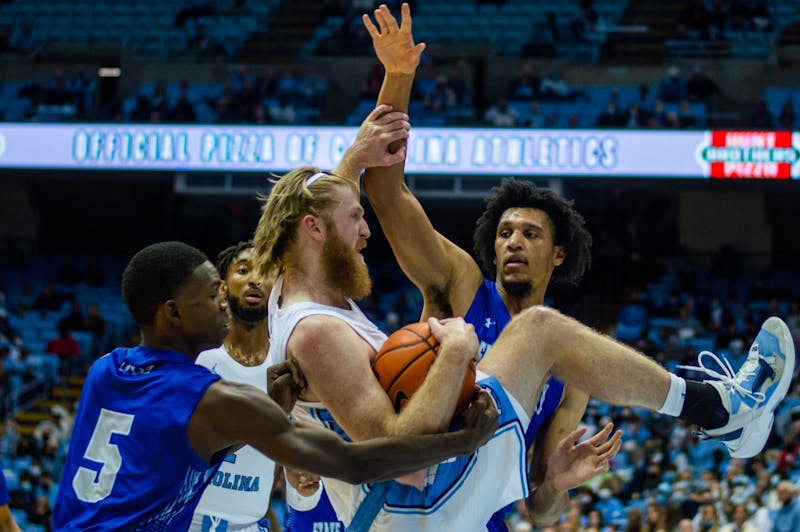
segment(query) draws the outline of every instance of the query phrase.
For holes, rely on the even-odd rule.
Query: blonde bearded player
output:
[[[252,385],[267,392],[267,368],[275,363],[267,355],[269,346],[266,297],[272,284],[265,283],[254,267],[252,242],[246,241],[220,251],[216,266],[220,276],[222,295],[226,298],[232,317],[231,329],[221,347],[201,352],[196,361],[227,380]],[[266,530],[264,520],[268,510],[275,469],[274,461],[249,446],[244,446],[235,453],[228,455],[203,494],[192,520],[190,532],[201,532],[218,530],[255,532]],[[408,134],[407,116],[402,113],[391,113],[385,105],[370,114],[361,127],[354,143],[345,153],[341,162],[334,172],[356,180],[362,170],[369,167],[395,163],[400,157],[388,153],[388,145]],[[296,473],[287,475],[290,485]]]

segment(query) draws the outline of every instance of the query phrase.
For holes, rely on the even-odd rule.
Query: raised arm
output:
[[[390,166],[367,169],[364,181],[364,190],[377,216],[383,230],[403,271],[420,290],[425,298],[425,310],[428,315],[444,316],[465,314],[482,279],[480,268],[470,255],[445,238],[434,229],[418,200],[413,196],[404,182],[404,162]],[[378,104],[390,104],[395,111],[407,111],[409,98],[420,56],[425,47],[424,43],[414,44],[411,28],[412,22],[408,5],[403,3],[400,27],[384,4],[374,12],[378,27],[364,14],[363,21],[372,39],[376,54],[385,69],[385,77],[378,99]],[[405,150],[404,143],[389,149]]]
[[[187,430],[192,447],[203,458],[210,459],[213,455],[230,447],[246,443],[280,463],[296,469],[357,483],[384,480],[429,466],[452,456],[469,453],[489,439],[497,425],[497,413],[487,395],[483,395],[467,412],[465,429],[451,433],[431,435],[381,438],[360,443],[347,443],[333,432],[292,422],[276,403],[263,392],[251,386],[219,381],[210,387],[196,409]]]

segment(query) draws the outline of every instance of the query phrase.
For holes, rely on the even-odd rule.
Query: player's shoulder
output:
[[[339,351],[346,348],[353,349],[361,345],[367,345],[349,323],[343,319],[332,315],[315,314],[303,318],[296,326],[289,340],[288,347],[290,352],[316,352],[324,350]]]
[[[196,359],[196,363],[203,366],[208,367],[214,362],[222,360],[228,355],[223,345],[218,347],[206,350],[199,353]]]
[[[311,314],[301,319],[296,326],[292,336],[305,341],[309,340],[318,341],[322,338],[331,339],[335,339],[343,335],[348,335],[355,334],[350,325],[343,319],[339,317],[327,314]]]

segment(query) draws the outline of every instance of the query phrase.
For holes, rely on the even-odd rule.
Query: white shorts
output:
[[[490,441],[471,455],[453,458],[428,469],[428,477],[423,491],[392,481],[383,506],[374,521],[370,531],[414,532],[425,531],[464,531],[485,530],[489,520],[494,513],[507,505],[528,495],[528,485],[525,434],[530,418],[516,399],[507,392],[495,377],[479,372],[476,377],[478,386],[489,391],[500,413],[497,430]],[[325,485],[334,508],[342,521],[349,525],[358,507],[369,490],[369,485],[352,486],[348,484],[326,479]]]

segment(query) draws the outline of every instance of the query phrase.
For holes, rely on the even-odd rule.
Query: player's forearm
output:
[[[560,516],[566,511],[569,500],[569,496],[567,491],[556,491],[549,483],[545,482],[530,493],[526,500],[526,503],[532,523],[536,526],[550,526],[556,523]]]
[[[358,443],[361,448],[357,451],[358,477],[357,482],[370,482],[387,480],[418,471],[454,456],[470,454],[481,444],[463,431],[429,435],[411,435],[379,438]]]
[[[385,77],[378,97],[377,104],[386,104],[391,105],[394,111],[408,112],[409,100],[415,74],[387,73]],[[364,188],[366,193],[368,181],[379,180],[378,186],[370,189],[372,196],[367,195],[371,202],[383,199],[389,199],[397,195],[392,191],[404,183],[404,162],[388,167],[371,169],[365,176]],[[390,152],[394,153],[407,143],[403,140],[392,143],[389,147]]]
[[[362,171],[366,169],[364,163],[358,159],[358,151],[355,147],[355,145],[351,145],[345,152],[341,160],[337,166],[333,171],[335,175],[349,179],[358,184]]]
[[[393,434],[428,434],[447,430],[453,415],[467,368],[468,361],[463,353],[461,344],[450,345],[443,344],[423,383],[411,398],[396,420],[393,430]]]

